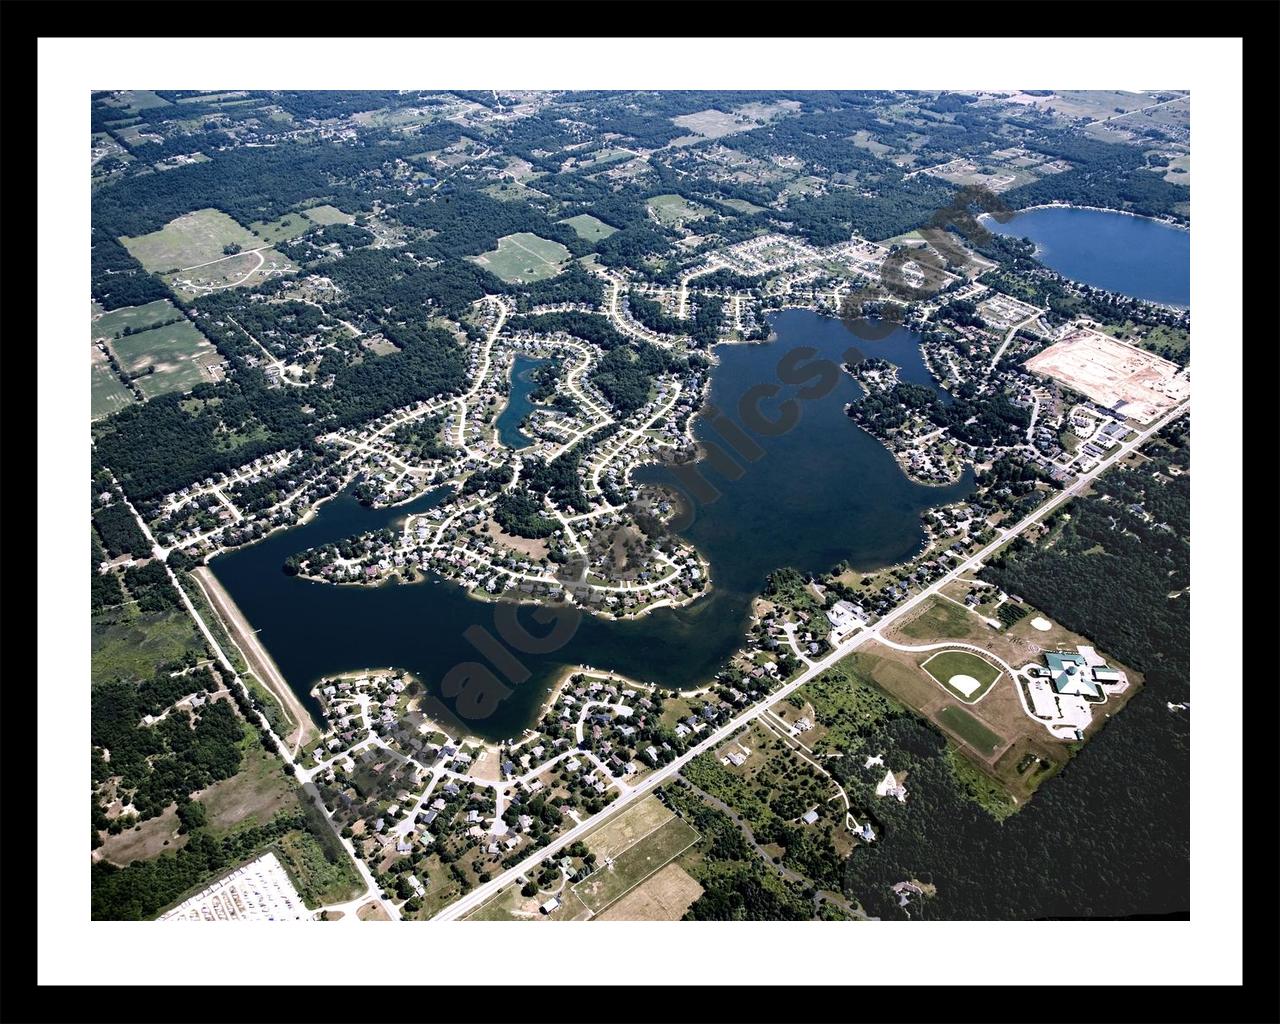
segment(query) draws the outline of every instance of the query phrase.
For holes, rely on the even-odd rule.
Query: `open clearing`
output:
[[[160,299],[141,306],[124,307],[96,315],[91,324],[91,335],[93,339],[105,338],[109,339],[119,337],[127,327],[137,331],[142,331],[158,324],[167,322],[183,315],[168,299]]]
[[[273,245],[280,241],[294,238],[315,227],[316,223],[300,213],[291,213],[269,222],[254,222],[249,225],[251,231],[262,240]]]
[[[175,218],[158,231],[135,237],[122,236],[119,240],[148,271],[162,273],[195,267],[225,257],[224,247],[234,244],[246,250],[261,246],[262,241],[221,210],[205,208]]]
[[[1005,742],[1003,738],[989,729],[966,711],[951,704],[937,712],[937,719],[951,731],[970,744],[984,756],[989,755]]]
[[[921,666],[932,677],[966,701],[974,701],[981,698],[1002,673],[999,669],[977,655],[967,651],[958,650],[940,652],[927,659]]]
[[[1147,424],[1188,396],[1190,391],[1189,371],[1182,370],[1174,363],[1090,329],[1077,328],[1023,364],[1032,372],[1050,377],[1121,415]]]
[[[658,828],[627,848],[610,862],[606,862],[590,876],[574,886],[572,891],[594,913],[598,913],[661,868],[700,838],[698,833],[682,819],[673,816]]]
[[[676,226],[686,222],[703,218],[713,212],[708,208],[691,202],[678,195],[668,194],[650,198],[647,202],[648,208],[654,217],[665,226]]]
[[[133,374],[154,366],[153,372],[137,378],[135,383],[148,398],[175,391],[187,392],[200,383],[220,379],[224,361],[218,352],[189,320],[184,319],[175,323],[115,339],[109,343],[119,363],[128,373]]]
[[[101,857],[123,868],[135,860],[149,860],[168,850],[176,850],[185,845],[188,836],[176,834],[179,826],[175,803],[156,816],[114,835],[103,833],[103,844],[100,848]]]
[[[706,110],[670,118],[674,124],[704,138],[717,138],[758,127],[760,123],[744,115],[729,113],[711,108]]]
[[[621,814],[606,823],[585,839],[588,848],[602,860],[617,856],[639,839],[674,817],[674,813],[655,797],[650,796],[629,807]]]
[[[96,420],[114,413],[126,407],[134,401],[134,396],[113,371],[106,355],[95,345],[91,344],[91,419]]]
[[[206,807],[210,827],[217,830],[228,830],[251,819],[259,825],[265,825],[277,811],[296,807],[297,798],[292,781],[282,772],[280,761],[263,750],[261,744],[251,739],[246,746],[239,772],[232,777],[214,783],[195,797]]]
[[[182,658],[190,651],[200,658],[206,654],[203,640],[185,611],[169,610],[162,612],[140,613],[127,607],[93,616],[91,628],[91,682],[98,683],[118,677],[140,681],[154,675],[156,665]]]
[[[690,906],[703,894],[703,887],[678,864],[669,863],[598,916],[598,920],[663,921],[679,921]]]
[[[297,269],[285,256],[270,247],[222,258],[203,266],[165,275],[162,279],[174,290],[190,300],[214,291],[237,287],[253,287],[274,276],[289,273]]]
[[[151,90],[121,90],[109,97],[104,98],[103,103],[107,106],[116,107],[133,112],[170,105],[169,101],[164,99]]]
[[[496,250],[469,258],[507,283],[526,283],[543,280],[558,275],[571,256],[568,249],[558,243],[527,232],[522,232],[499,238]]]
[[[326,225],[338,223],[350,225],[354,223],[354,216],[344,212],[331,205],[326,204],[309,208],[303,211],[306,217],[315,224]]]
[[[581,214],[574,217],[568,218],[559,222],[572,228],[577,235],[587,241],[597,242],[615,233],[617,229],[589,214]]]

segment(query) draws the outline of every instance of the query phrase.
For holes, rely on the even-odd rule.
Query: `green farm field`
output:
[[[668,194],[654,197],[648,200],[648,207],[663,225],[674,226],[688,221],[701,219],[712,212],[709,208],[690,202],[679,195]]]
[[[264,241],[273,245],[280,241],[294,238],[315,227],[316,223],[300,213],[289,213],[276,220],[254,222],[249,225],[251,231]]]
[[[168,299],[160,299],[141,306],[124,307],[103,313],[92,321],[92,336],[95,340],[99,338],[118,338],[127,327],[139,332],[183,315]]]
[[[500,237],[496,250],[470,258],[477,263],[507,283],[525,283],[542,280],[558,275],[570,258],[569,250],[559,243],[526,232]]]
[[[119,240],[148,271],[161,273],[198,266],[225,257],[224,246],[235,244],[245,250],[261,247],[261,240],[221,210],[206,208],[183,215],[171,221],[158,231],[135,237],[123,237]]]
[[[110,343],[118,361],[127,373],[137,373],[154,365],[154,372],[136,379],[137,386],[148,397],[175,391],[189,391],[199,383],[213,379],[206,367],[223,364],[222,357],[193,324],[185,319],[178,322],[116,339]]]
[[[340,223],[351,225],[355,219],[353,215],[345,213],[332,205],[325,204],[309,208],[303,211],[306,217],[315,224],[324,225]]]
[[[594,242],[600,241],[615,233],[617,229],[589,214],[582,214],[560,221],[572,228],[577,235],[587,241]]]
[[[126,407],[134,401],[133,394],[114,373],[105,355],[95,346],[91,344],[91,419],[96,420],[114,413]]]

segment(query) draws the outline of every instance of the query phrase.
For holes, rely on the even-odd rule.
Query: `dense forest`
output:
[[[639,342],[632,345],[612,349],[603,356],[592,369],[588,377],[619,415],[626,415],[640,408],[648,401],[654,377],[670,369],[670,358],[665,352],[645,342]]]
[[[1162,431],[1163,447],[1147,452],[1153,459],[1138,468],[1112,469],[1096,482],[1093,493],[1055,514],[1049,526],[1052,545],[1018,539],[987,564],[982,577],[1048,611],[1069,628],[1093,639],[1100,649],[1143,672],[1152,688],[1159,688],[1163,700],[1185,701],[1189,686],[1189,606],[1185,590],[1190,582],[1188,437],[1183,422]],[[1169,475],[1169,466],[1180,467],[1179,475]]]
[[[849,406],[848,415],[872,433],[883,435],[906,424],[913,414],[923,415],[937,427],[946,428],[958,441],[977,446],[1016,444],[1030,423],[1030,411],[999,394],[977,395],[971,384],[956,387],[953,403],[944,403],[935,390],[926,386],[907,382],[900,382],[887,390],[869,393]]]
[[[1187,219],[1182,210],[1189,201],[1190,191],[1188,186],[1167,182],[1161,175],[1148,170],[1143,147],[1091,139],[1076,132],[1057,131],[1036,137],[1031,144],[1038,151],[1072,163],[1072,170],[1043,176],[1034,182],[1010,190],[1001,197],[1012,210],[1054,201],[1124,210],[1148,216],[1171,217],[1183,221]]]
[[[504,492],[497,500],[494,506],[494,518],[504,533],[534,539],[546,538],[561,528],[559,522],[546,514],[546,508],[540,498],[525,492]]]
[[[93,516],[93,522],[108,557],[113,559],[125,554],[143,558],[150,554],[151,546],[128,507],[120,500],[97,510]]]
[[[211,701],[192,712],[171,709],[161,720],[149,726],[140,724],[144,715],[158,716],[177,699],[189,694],[215,691],[220,687],[208,669],[176,675],[162,668],[150,679],[140,684],[120,679],[95,685],[91,693],[91,740],[95,747],[110,751],[109,764],[96,753],[93,760],[93,782],[98,785],[110,777],[120,777],[116,792],[123,803],[131,803],[142,821],[160,814],[166,807],[217,780],[231,777],[239,768],[245,728],[230,701]],[[107,828],[110,823],[102,816],[96,827]]]

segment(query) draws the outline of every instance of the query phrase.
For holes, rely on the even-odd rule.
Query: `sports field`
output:
[[[132,394],[112,370],[106,356],[95,346],[91,344],[91,419],[95,420],[116,412],[132,403],[134,399]]]
[[[499,238],[496,250],[469,258],[507,283],[527,283],[552,277],[561,272],[571,255],[563,245],[530,233],[523,232]]]
[[[921,666],[931,676],[945,687],[965,700],[972,702],[982,697],[1001,674],[1000,670],[981,657],[968,651],[958,650],[940,652],[927,659]]]
[[[207,368],[223,365],[222,357],[191,322],[185,319],[176,323],[116,339],[110,343],[120,365],[129,373],[136,373],[154,365],[154,372],[136,379],[137,387],[148,397],[176,391],[187,392],[200,383],[217,379]]]
[[[572,892],[594,913],[598,913],[663,867],[699,839],[698,833],[682,819],[673,817],[655,830],[628,847],[609,863],[604,864],[590,876],[574,886]]]
[[[567,225],[572,228],[577,235],[587,241],[596,242],[604,239],[615,233],[617,229],[589,214],[581,214],[574,217],[568,218],[559,222]]]
[[[936,716],[939,722],[983,754],[988,755],[992,753],[1004,742],[1001,736],[993,732],[971,714],[959,707],[949,705],[939,711]]]
[[[171,221],[159,230],[142,236],[123,237],[119,240],[148,271],[161,273],[198,266],[225,257],[224,247],[232,243],[246,250],[262,246],[262,241],[222,211],[210,207],[183,215]]]

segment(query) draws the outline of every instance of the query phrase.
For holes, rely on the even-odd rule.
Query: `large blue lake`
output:
[[[971,474],[951,487],[926,487],[909,482],[887,450],[844,415],[844,405],[860,394],[856,381],[835,369],[845,360],[877,355],[900,364],[906,379],[933,384],[919,357],[918,337],[900,328],[878,341],[862,340],[840,321],[793,309],[770,317],[777,338],[768,344],[719,346],[709,399],[737,422],[741,397],[759,384],[779,387],[759,408],[771,420],[786,400],[795,400],[801,415],[791,430],[772,438],[747,430],[760,449],[756,459],[734,456],[743,471],[737,478],[711,467],[701,473],[717,492],[714,500],[697,501],[685,534],[710,560],[713,588],[709,595],[682,609],[661,609],[634,621],[609,621],[586,614],[568,642],[548,654],[519,656],[531,674],[489,716],[468,722],[476,733],[494,740],[516,735],[532,721],[549,685],[565,665],[585,663],[681,689],[704,684],[742,642],[752,600],[771,571],[783,565],[817,573],[845,560],[864,570],[911,558],[924,542],[921,515],[927,508],[963,498],[972,488]],[[314,710],[309,688],[323,675],[376,666],[397,666],[412,671],[434,688],[456,664],[485,660],[462,634],[476,624],[496,635],[495,604],[476,601],[450,582],[433,582],[372,588],[314,583],[283,574],[284,558],[311,546],[391,524],[448,498],[442,489],[397,510],[370,511],[346,494],[325,504],[312,522],[213,561],[213,570],[255,628],[287,680]],[[796,348],[803,348],[793,384],[779,383],[779,362]],[[636,481],[677,483],[667,467],[637,469]],[[694,430],[701,441],[714,441],[724,436],[703,416]],[[803,397],[822,378],[833,385],[822,397]],[[527,606],[521,613],[532,633],[544,633]]]
[[[1055,207],[1023,211],[1002,225],[989,215],[981,219],[986,228],[1000,234],[1028,238],[1038,245],[1038,258],[1050,268],[1073,280],[1149,301],[1184,307],[1190,303],[1190,232],[1158,221],[1106,211]]]

